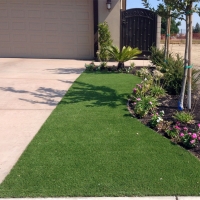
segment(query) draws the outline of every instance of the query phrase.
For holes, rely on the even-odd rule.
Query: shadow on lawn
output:
[[[97,86],[90,84],[77,81],[76,80],[76,84],[73,86],[73,90],[68,91],[68,92],[59,104],[72,104],[77,103],[84,102],[85,106],[87,107],[91,107],[108,106],[112,108],[116,108],[117,106],[124,105],[126,104],[127,96],[129,94],[123,93],[124,94],[119,94],[113,89],[109,87],[105,86]]]

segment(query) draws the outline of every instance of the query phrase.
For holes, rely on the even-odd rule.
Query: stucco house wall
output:
[[[120,47],[120,11],[122,8],[122,1],[120,0],[112,0],[111,9],[112,10],[109,10],[105,9],[105,1],[99,0],[99,19],[99,23],[101,23],[105,21],[108,22],[109,27],[111,34],[111,36],[113,40],[113,44],[119,47]]]

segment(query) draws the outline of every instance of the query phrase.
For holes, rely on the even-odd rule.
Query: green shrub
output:
[[[162,79],[163,87],[167,92],[169,94],[173,94],[175,95],[180,94],[182,83],[183,76],[184,70],[184,62],[183,58],[178,55],[180,54],[177,54],[174,56],[173,57],[171,53],[169,56],[170,57],[165,60],[164,55],[164,50],[162,49],[160,50],[155,47],[152,47],[151,50],[151,56],[149,57],[152,63],[157,66],[164,75]]]
[[[159,98],[165,96],[166,95],[166,91],[160,86],[159,85],[155,85],[151,87],[150,94],[155,97]]]
[[[174,114],[173,118],[177,120],[179,122],[184,123],[188,123],[192,120],[193,120],[194,117],[192,113],[183,111],[179,112],[178,111]]]
[[[98,40],[99,46],[99,50],[97,52],[98,59],[102,62],[104,62],[108,61],[110,57],[109,56],[108,52],[106,48],[111,46],[113,41],[112,42],[111,35],[111,34],[109,30],[109,27],[107,22],[103,22],[98,25],[98,32],[99,36]]]
[[[140,118],[144,117],[145,116],[150,112],[153,112],[159,104],[157,99],[154,97],[148,95],[140,98],[136,98],[134,104],[134,113]]]
[[[106,48],[109,53],[108,55],[116,61],[118,62],[118,69],[124,68],[124,62],[131,60],[137,57],[137,55],[143,53],[137,48],[131,48],[129,45],[128,47],[124,46],[120,52],[120,49],[119,48],[113,45],[111,46]]]

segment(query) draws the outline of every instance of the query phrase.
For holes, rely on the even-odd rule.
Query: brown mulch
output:
[[[162,109],[165,113],[163,119],[163,120],[168,122],[172,122],[171,128],[174,123],[176,123],[175,119],[172,117],[174,113],[176,113],[178,109],[178,104],[179,96],[175,95],[165,95],[167,96],[161,98],[159,101],[160,102],[160,106],[158,108],[158,112],[162,111]],[[194,121],[193,119],[192,123],[184,124],[184,126],[186,126],[190,129],[194,129],[196,125],[200,123],[200,93],[199,95],[196,91],[196,94],[193,94],[192,97],[192,107],[191,111],[194,116]],[[198,143],[195,148],[189,149],[188,149],[180,144],[180,145],[188,151],[190,152],[198,158],[200,159],[200,143]],[[152,116],[148,115],[141,119],[137,119],[142,123],[147,126],[149,126],[149,122]],[[163,129],[166,129],[164,128],[155,128],[154,130],[159,134],[160,134],[163,136],[168,138]],[[131,114],[136,117],[134,114],[133,108],[134,106],[132,101],[129,101],[128,104],[128,108]],[[187,97],[185,97],[184,102],[184,111],[188,111],[187,106]],[[172,139],[170,140],[173,142],[174,142]]]

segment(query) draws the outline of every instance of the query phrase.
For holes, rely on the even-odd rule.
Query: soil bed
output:
[[[163,97],[159,100],[160,104],[160,106],[158,106],[158,112],[163,111],[164,111],[165,115],[164,113],[163,120],[166,122],[171,122],[173,123],[169,126],[171,127],[176,123],[175,119],[172,116],[177,112],[178,108],[178,104],[179,96],[175,95],[165,95],[167,96]],[[198,94],[192,95],[192,109],[191,111],[194,116],[194,120],[190,123],[184,124],[181,125],[183,126],[187,126],[188,129],[189,127],[189,130],[193,130],[200,122],[200,104],[198,103],[200,99],[200,94],[196,93]],[[189,151],[193,154],[198,158],[200,159],[200,143],[197,144],[196,147],[189,149],[178,143],[178,144],[184,148],[188,151]],[[165,127],[160,127],[152,129],[154,130],[159,134],[169,139],[174,143],[173,139],[171,139],[168,137],[163,129],[167,128]],[[150,127],[149,124],[151,117],[152,116],[148,115],[143,118],[138,118],[139,121],[145,125]],[[134,112],[133,110],[134,106],[132,101],[129,101],[128,104],[128,108],[131,114],[135,117]],[[188,111],[187,106],[187,97],[185,97],[184,104],[184,111]]]

